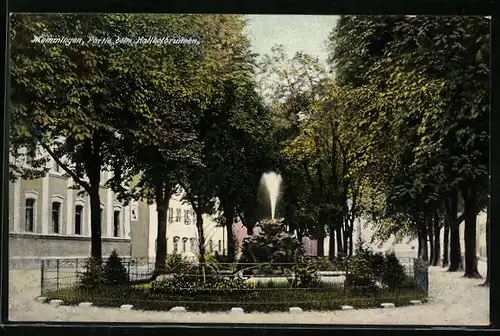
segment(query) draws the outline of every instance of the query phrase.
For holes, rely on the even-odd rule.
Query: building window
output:
[[[29,165],[33,165],[33,163],[36,157],[36,147],[34,144],[33,146],[29,146],[27,149],[26,159],[26,163]]]
[[[188,210],[184,210],[184,223],[187,225],[191,224],[190,211]]]
[[[52,232],[58,234],[60,230],[60,226],[61,208],[61,203],[59,202],[52,202]]]
[[[181,209],[176,209],[176,222],[180,222],[181,220]]]
[[[192,252],[196,251],[196,247],[195,245],[196,241],[195,238],[190,238],[190,247],[191,251],[194,251]]]
[[[209,241],[209,252],[212,253],[213,251],[213,241],[211,238]]]
[[[28,232],[34,232],[35,208],[35,199],[31,198],[27,198],[25,202],[25,230]]]
[[[77,205],[75,208],[75,223],[74,232],[76,235],[80,235],[82,234],[81,229],[82,229],[83,211],[83,206],[81,205]]]
[[[173,222],[173,208],[169,208],[168,211],[168,222],[171,223]]]
[[[218,240],[218,251],[221,252],[222,252],[222,241],[220,240]]]
[[[53,164],[53,168],[54,172],[55,172],[59,173],[60,171],[60,167],[58,163],[54,160]]]
[[[185,236],[182,240],[182,252],[185,253],[187,252],[187,244],[188,238],[185,238]]]
[[[101,237],[105,237],[105,231],[107,236],[108,235],[111,233],[107,233],[107,229],[105,221],[106,221],[106,219],[104,215],[104,209],[101,207],[99,212],[101,229]]]
[[[179,253],[178,252],[178,242],[180,238],[178,237],[174,237],[173,240],[173,254]]]
[[[168,236],[166,239],[165,246],[166,253],[168,256]]]
[[[114,212],[113,229],[113,235],[114,237],[118,237],[120,236],[119,232],[120,228],[120,211],[115,210]]]

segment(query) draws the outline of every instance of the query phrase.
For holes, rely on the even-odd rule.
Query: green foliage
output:
[[[111,285],[124,285],[130,283],[129,275],[126,268],[123,264],[122,259],[118,255],[117,251],[113,250],[106,263],[103,269],[103,275],[106,284]]]
[[[314,288],[320,286],[320,282],[317,274],[317,270],[314,264],[311,260],[306,259],[301,261],[301,262],[294,265],[292,269],[294,277],[288,280],[293,288]]]
[[[261,230],[258,234],[244,239],[241,254],[239,261],[241,263],[295,263],[304,253],[302,244],[293,236],[285,231],[284,227],[280,224],[271,222],[263,222],[260,226]]]
[[[490,22],[485,17],[381,16],[342,16],[330,36],[330,64],[335,68],[337,83],[351,98],[342,110],[347,127],[340,133],[353,135],[361,150],[357,161],[369,163],[361,170],[354,170],[355,175],[363,174],[371,201],[365,199],[363,212],[375,222],[378,238],[385,240],[392,234],[412,236],[422,224],[421,218],[441,209],[445,201],[463,185],[479,185],[479,195],[487,194],[488,158],[488,131],[489,61],[482,57],[489,54]]]
[[[355,256],[351,257],[348,262],[346,286],[361,287],[366,287],[367,290],[378,290],[375,282],[380,281],[381,285],[391,290],[400,288],[404,283],[406,279],[404,268],[401,264],[396,256],[393,252],[385,255],[379,252],[375,254],[372,250],[361,245]]]
[[[387,286],[390,289],[395,289],[403,285],[406,279],[404,268],[399,261],[394,253],[390,253],[385,256],[385,261],[383,271],[381,275],[381,279],[383,284]]]
[[[349,259],[345,283],[345,286],[351,290],[358,292],[362,294],[369,293],[377,291],[376,280],[374,272],[372,260],[372,255],[368,252],[364,252],[366,253],[357,254],[350,259]]]
[[[215,276],[209,277],[204,282],[200,273],[191,273],[189,274],[176,274],[171,278],[153,282],[151,286],[151,292],[157,294],[191,295],[212,293],[217,295],[237,292],[244,295],[251,292],[247,290],[253,289],[253,285],[246,283],[244,279],[236,277],[234,278],[226,278]]]
[[[85,271],[79,275],[79,287],[86,289],[92,289],[101,286],[105,281],[104,273],[103,271],[102,262],[93,258],[88,258],[85,267]]]
[[[337,263],[333,264],[328,257],[318,257],[314,259],[313,264],[314,262],[314,267],[319,271],[334,271],[338,269]]]
[[[190,273],[193,269],[196,266],[184,256],[180,254],[169,254],[166,258],[165,267],[165,271],[161,273],[168,274],[179,274]]]

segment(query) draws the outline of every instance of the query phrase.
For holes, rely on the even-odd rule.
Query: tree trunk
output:
[[[203,224],[203,220],[202,213],[198,211],[196,211],[196,225],[198,236],[199,261],[201,265],[202,264],[205,263],[205,256],[206,252],[205,241]]]
[[[449,240],[450,230],[448,214],[449,210],[449,205],[447,201],[446,208],[446,213],[444,219],[444,227],[443,248],[443,255],[442,266],[445,267],[449,265]]]
[[[324,255],[324,240],[325,234],[323,217],[320,213],[319,219],[317,223],[317,238],[316,236],[317,242],[317,256],[319,257],[323,257]],[[332,240],[332,234],[330,234],[330,240]]]
[[[431,266],[435,258],[434,238],[434,234],[433,219],[430,215],[426,221],[427,222],[428,238],[428,242],[430,249],[429,264],[430,262]]]
[[[343,243],[342,226],[342,222],[338,217],[338,215],[336,215],[335,217],[334,215],[335,225],[334,223],[336,234],[337,253],[337,257],[338,256],[342,255],[343,251]]]
[[[420,227],[418,227],[417,230],[417,234],[418,250],[418,254],[417,252],[418,258],[420,258],[421,260],[423,253],[423,248],[424,246],[422,238],[422,231]]]
[[[155,262],[155,274],[161,274],[164,270],[166,265],[167,245],[166,247],[167,227],[167,213],[171,194],[170,193],[170,187],[166,185],[163,181],[159,181],[156,186],[156,192],[155,199],[157,207],[157,240]]]
[[[335,259],[335,239],[336,237],[335,230],[332,223],[330,223],[329,226],[329,233],[330,231],[329,238],[329,252],[328,254],[329,260],[333,262]]]
[[[439,217],[438,213],[436,213],[434,219],[434,243],[433,241],[434,247],[434,253],[433,266],[437,266],[439,265],[441,252],[440,239],[441,227],[439,221]]]
[[[234,262],[236,254],[235,245],[234,233],[233,228],[234,219],[232,213],[228,211],[224,211],[225,217],[225,221],[227,240],[227,254],[229,261],[230,262]]]
[[[342,233],[343,241],[343,255],[346,256],[347,256],[348,252],[348,247],[349,233],[348,235],[349,229],[348,220],[347,215],[346,217],[343,221],[344,224]]]
[[[354,223],[352,223],[349,232],[349,246],[348,255],[351,256],[353,255],[353,227]]]
[[[419,239],[419,258],[423,260],[423,261],[427,261],[429,260],[428,251],[428,243],[427,245],[428,238],[427,229],[425,220],[424,220],[420,222]]]
[[[465,235],[464,239],[465,243],[465,272],[464,276],[470,278],[482,278],[478,271],[477,266],[476,239],[476,226],[477,216],[476,212],[477,194],[474,186],[473,186],[463,188],[464,201]]]
[[[85,171],[88,177],[90,187],[89,193],[91,217],[91,256],[96,262],[101,263],[102,261],[102,243],[101,239],[102,235],[101,210],[100,194],[99,193],[101,165],[100,148],[99,142],[95,139],[91,141],[86,141],[84,145],[85,152],[88,156],[88,160],[85,164]]]
[[[101,230],[101,208],[99,190],[99,180],[97,184],[90,181],[90,192],[89,196],[90,200],[91,222],[91,256],[99,265],[102,261],[102,253]]]
[[[450,266],[448,271],[453,272],[458,271],[462,269],[461,260],[460,234],[457,218],[458,206],[458,195],[455,193],[450,200],[449,214],[447,214],[449,222],[450,230]]]

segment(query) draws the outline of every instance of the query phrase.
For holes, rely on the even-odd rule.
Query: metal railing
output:
[[[249,281],[261,281],[290,282],[296,277],[294,270],[295,263],[209,263],[202,265],[196,262],[185,260],[180,264],[174,265],[167,265],[167,269],[160,272],[155,272],[155,260],[144,258],[122,258],[122,264],[127,275],[128,284],[148,284],[155,280],[158,274],[201,276],[208,278],[222,277],[229,278],[242,278]],[[41,295],[51,292],[79,286],[81,280],[87,269],[87,259],[66,259],[42,260],[40,265],[41,275]],[[428,271],[428,264],[418,259],[410,258],[401,258],[400,262],[404,269],[405,279],[405,286],[414,286],[427,295],[429,286]],[[345,280],[353,272],[349,268],[349,261],[338,263],[330,263],[330,267],[317,268],[317,280],[324,284],[340,285],[345,288],[349,286]],[[381,279],[375,279],[378,286],[381,286]],[[199,273],[202,267],[205,273]],[[169,277],[163,275],[159,278]],[[105,259],[103,265],[107,264]]]

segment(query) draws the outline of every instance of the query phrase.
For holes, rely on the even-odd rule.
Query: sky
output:
[[[334,27],[339,16],[327,15],[247,15],[248,23],[247,30],[252,46],[253,51],[260,54],[268,53],[271,51],[271,47],[277,44],[282,44],[289,57],[292,57],[297,51],[301,51],[312,56],[316,56],[325,63],[328,56],[325,43],[329,34]]]

